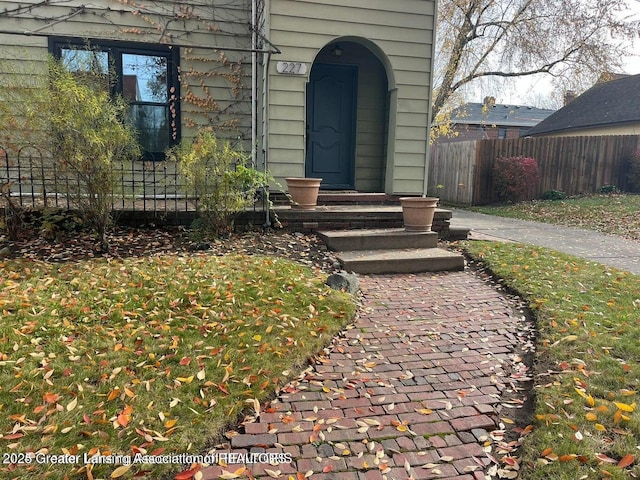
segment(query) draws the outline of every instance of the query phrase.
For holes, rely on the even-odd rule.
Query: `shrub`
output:
[[[554,201],[559,200],[563,200],[567,198],[567,196],[565,192],[560,190],[554,190],[545,191],[541,198],[544,200],[552,200]]]
[[[628,166],[628,171],[627,176],[631,189],[635,192],[640,191],[640,148],[636,148],[632,153],[629,159]]]
[[[17,241],[24,232],[24,227],[25,223],[24,218],[24,212],[22,208],[13,201],[10,194],[11,182],[9,181],[0,186],[0,198],[2,198],[4,202],[4,206],[2,210],[3,215],[0,218],[0,231],[5,231],[10,241]]]
[[[496,189],[498,196],[501,201],[519,201],[533,198],[536,192],[539,179],[539,173],[537,161],[529,157],[498,157],[493,168],[493,183]]]
[[[106,232],[112,222],[113,198],[116,182],[113,166],[117,162],[136,158],[141,154],[134,129],[124,123],[127,105],[121,98],[112,98],[107,90],[97,88],[90,75],[81,76],[71,73],[59,62],[52,62],[50,69],[51,101],[46,104],[52,132],[52,153],[60,174],[74,176],[78,183],[69,185],[67,193],[87,225],[96,230],[103,250],[107,249]]]
[[[614,185],[605,184],[600,187],[599,192],[601,194],[613,194],[620,193],[620,190]]]
[[[99,72],[93,72],[89,65],[83,73],[70,72],[61,62],[51,59],[48,65],[48,75],[29,76],[34,81],[22,85],[18,82],[19,76],[4,75],[0,77],[0,141],[14,149],[27,145],[35,145],[41,154],[41,161],[55,168],[48,168],[48,177],[43,179],[49,191],[58,192],[61,187],[70,204],[82,217],[83,223],[96,232],[101,248],[107,250],[106,233],[111,224],[116,182],[113,167],[115,162],[137,158],[140,153],[135,132],[125,121],[127,106],[122,98],[114,98],[104,86],[104,75]]]
[[[219,140],[211,131],[202,131],[194,140],[184,141],[179,145],[169,150],[168,157],[178,163],[179,171],[184,176],[190,193],[196,197],[198,202],[198,213],[203,225],[217,235],[227,232],[233,228],[234,221],[237,215],[252,205],[259,190],[269,184],[270,177],[266,174],[248,166],[248,156],[240,150],[234,149],[228,141]]]

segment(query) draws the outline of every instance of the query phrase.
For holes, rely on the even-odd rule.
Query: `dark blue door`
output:
[[[356,112],[357,66],[325,64],[314,64],[311,73],[307,93],[307,115],[306,162],[305,173],[307,177],[319,177],[323,179],[322,188],[335,189],[354,189]]]

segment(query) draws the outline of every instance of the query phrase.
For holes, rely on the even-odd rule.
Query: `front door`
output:
[[[318,177],[323,179],[321,187],[329,189],[354,189],[357,75],[357,67],[348,65],[324,64],[320,63],[313,66],[307,92],[306,160],[305,173],[307,177]]]

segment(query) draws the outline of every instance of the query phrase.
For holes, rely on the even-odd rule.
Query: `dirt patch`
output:
[[[95,237],[84,231],[77,231],[61,234],[50,240],[40,237],[32,237],[13,242],[0,238],[0,248],[4,249],[4,258],[20,258],[53,262],[70,262],[98,258],[120,258],[204,252],[214,255],[236,254],[259,255],[272,255],[286,258],[330,272],[336,270],[339,266],[334,256],[318,238],[312,235],[274,231],[255,231],[231,234],[223,238],[203,238],[193,231],[182,227],[162,228],[127,228],[117,227],[108,236],[108,250],[102,251]]]

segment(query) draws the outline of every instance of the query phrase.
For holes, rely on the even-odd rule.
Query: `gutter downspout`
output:
[[[433,84],[435,61],[436,39],[438,15],[438,0],[434,0],[434,29],[431,50],[430,54],[431,54],[429,97],[427,120],[426,139],[424,180],[423,189],[423,197],[426,197],[428,192],[429,168],[430,168],[431,150],[430,132],[432,123],[433,109],[433,94],[434,88]]]
[[[257,82],[257,54],[256,50],[257,46],[257,9],[256,0],[252,0],[251,9],[251,28],[252,32],[251,43],[251,76],[252,80],[251,93],[251,155],[252,167],[256,169],[257,161]]]
[[[271,6],[269,0],[264,0],[262,6],[263,10],[262,29],[262,39],[266,45],[272,48],[266,50],[266,57],[262,54],[262,90],[261,94],[262,98],[262,132],[262,140],[261,144],[262,150],[262,160],[265,174],[268,174],[269,164],[269,74],[269,70],[272,53],[278,54],[282,52],[274,45],[269,41],[270,27],[270,16]],[[272,224],[270,217],[269,198],[269,185],[267,185],[265,191],[267,206],[265,209],[265,220],[264,227],[269,228]]]
[[[269,67],[271,59],[271,51],[268,51],[266,55],[266,60],[263,65],[262,92],[262,99],[263,103],[262,108],[262,137],[263,160],[265,173],[268,172],[268,118],[269,106],[268,83],[268,79]],[[270,213],[269,208],[265,208],[265,227],[271,227]],[[268,185],[266,188],[267,199],[268,197]]]

